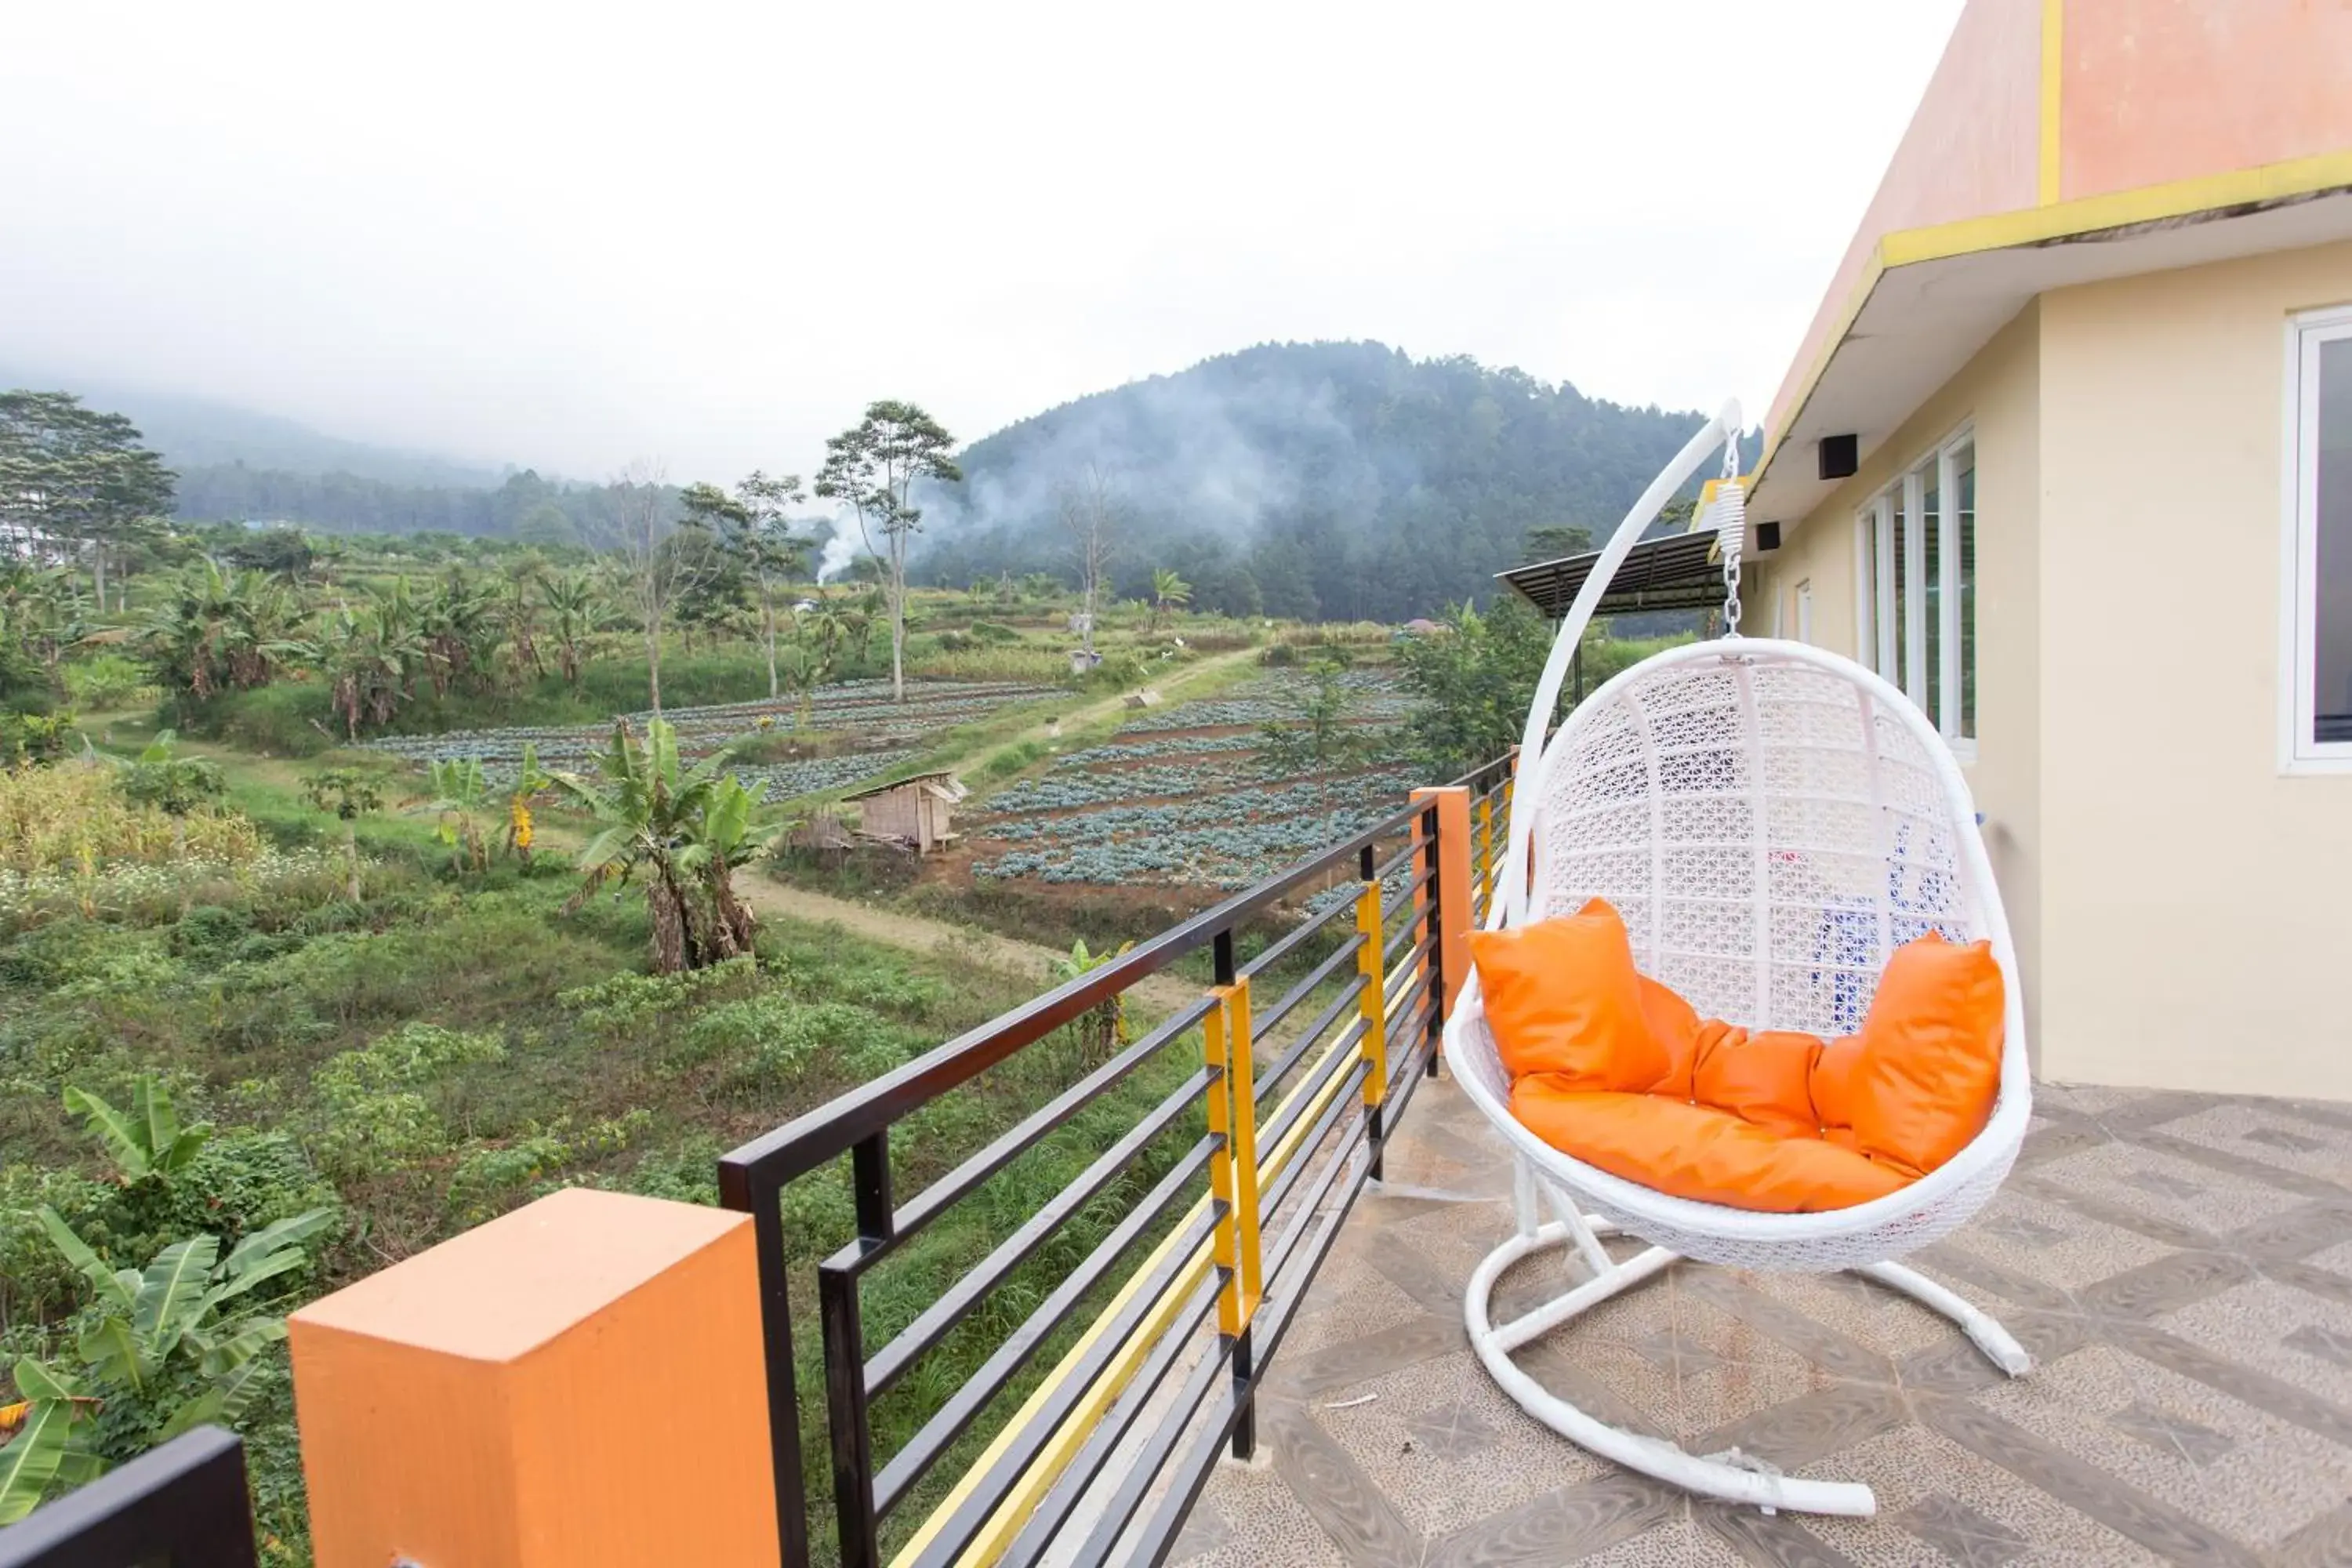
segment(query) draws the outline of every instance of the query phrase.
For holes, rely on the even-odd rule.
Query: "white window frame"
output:
[[[2316,707],[2314,690],[2316,652],[2318,488],[2318,350],[2321,343],[2352,339],[2352,304],[2302,312],[2290,318],[2285,328],[2281,603],[2280,771],[2288,774],[2352,773],[2352,742],[2320,742],[2315,739]]]
[[[1978,753],[1977,739],[1960,734],[1964,693],[1960,640],[1960,554],[1957,531],[1948,542],[1939,534],[1957,509],[1957,455],[1976,442],[1972,424],[1961,426],[1904,467],[1899,477],[1869,499],[1855,514],[1857,659],[1892,680],[1898,664],[1896,640],[1902,638],[1903,690],[1925,712],[1928,708],[1930,673],[1927,668],[1927,623],[1924,614],[1908,614],[1897,626],[1893,544],[1896,501],[1900,499],[1904,530],[1904,584],[1900,602],[1906,607],[1926,605],[1926,476],[1934,467],[1938,494],[1937,668],[1932,674],[1940,699],[1935,706],[1938,730],[1958,760],[1973,763]]]

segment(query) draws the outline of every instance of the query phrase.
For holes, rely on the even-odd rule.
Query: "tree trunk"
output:
[[[771,701],[779,700],[780,690],[776,657],[776,624],[772,592],[764,573],[761,579],[761,588],[765,656],[770,684]]]
[[[646,644],[649,664],[649,689],[651,713],[657,718],[661,715],[660,667],[661,649],[658,623],[648,626],[646,636]]]
[[[93,552],[95,595],[99,609],[102,615],[106,609],[107,587],[105,570],[106,555],[103,542],[94,542]]]
[[[903,530],[892,538],[889,604],[891,632],[893,701],[903,704],[905,700],[903,664],[905,579],[905,534]]]
[[[1090,569],[1085,581],[1082,615],[1084,622],[1083,648],[1090,666],[1095,653],[1094,610],[1096,593],[1096,575]]]

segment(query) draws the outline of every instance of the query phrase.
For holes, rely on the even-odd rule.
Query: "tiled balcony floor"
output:
[[[1591,1412],[1706,1454],[1737,1446],[1795,1474],[1868,1482],[1879,1499],[1874,1520],[1764,1515],[1701,1502],[1594,1458],[1543,1428],[1503,1398],[1466,1348],[1459,1300],[1472,1267],[1511,1229],[1507,1162],[1474,1109],[1444,1079],[1423,1085],[1389,1153],[1390,1191],[1365,1195],[1270,1370],[1259,1422],[1271,1465],[1219,1468],[1174,1558],[1198,1568],[1249,1564],[2352,1564],[2352,1107],[2045,1085],[2018,1168],[1995,1201],[1964,1230],[1908,1260],[1999,1314],[2037,1358],[2028,1378],[2006,1381],[1942,1319],[1850,1276],[1766,1276],[1686,1263],[1520,1352],[1519,1365]],[[1499,1321],[1558,1289],[1559,1254],[1523,1263],[1496,1292]]]

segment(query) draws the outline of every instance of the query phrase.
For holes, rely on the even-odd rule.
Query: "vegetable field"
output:
[[[1411,702],[1385,670],[1350,670],[1331,679],[1297,671],[1268,675],[1210,699],[1133,714],[1112,741],[1060,758],[1050,770],[992,796],[967,830],[981,852],[971,869],[977,877],[1098,886],[1244,887],[1398,806],[1420,773],[1399,754],[1400,724]],[[1325,706],[1319,731],[1311,718],[1318,695]]]
[[[772,763],[746,763],[735,770],[747,783],[762,782],[772,802],[846,786],[877,775],[914,756],[926,741],[956,725],[986,717],[1006,707],[1056,694],[1054,688],[1011,682],[909,681],[906,703],[891,702],[887,680],[864,680],[817,689],[805,730],[812,738],[821,737],[831,754]],[[610,742],[610,725],[522,726],[421,736],[392,736],[366,742],[367,747],[420,763],[452,759],[477,758],[493,786],[512,783],[526,745],[533,746],[543,767],[564,770],[587,768]],[[666,710],[662,717],[675,727],[682,754],[698,760],[750,736],[795,734],[801,714],[795,700],[782,700]],[[642,734],[650,713],[623,715]]]

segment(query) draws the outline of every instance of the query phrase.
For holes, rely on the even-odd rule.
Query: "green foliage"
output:
[[[1484,616],[1466,604],[1447,610],[1442,632],[1401,642],[1397,654],[1408,687],[1421,700],[1405,722],[1415,752],[1442,776],[1450,776],[1498,756],[1518,742],[1552,638],[1549,626],[1520,600],[1507,596]]]
[[[320,1166],[338,1180],[354,1180],[446,1152],[452,1139],[434,1096],[458,1067],[504,1060],[505,1046],[494,1034],[454,1030],[414,1021],[361,1048],[338,1053],[318,1068],[311,1083],[321,1102],[325,1119],[311,1141]]]
[[[382,809],[383,795],[373,776],[350,765],[323,769],[303,778],[304,795],[315,809],[331,813],[340,820],[348,821]]]
[[[325,1207],[276,1222],[227,1247],[210,1234],[171,1242],[140,1268],[114,1268],[54,1209],[43,1208],[37,1216],[52,1245],[88,1285],[93,1304],[81,1316],[70,1368],[25,1357],[14,1368],[14,1382],[33,1404],[24,1431],[0,1453],[0,1524],[24,1517],[58,1479],[75,1485],[201,1423],[237,1424],[259,1387],[260,1356],[285,1337],[284,1319],[255,1307],[285,1291],[287,1279],[308,1267],[307,1243],[331,1230],[338,1215]]]
[[[152,703],[155,690],[150,670],[140,662],[116,651],[101,650],[85,658],[79,658],[62,666],[68,698],[76,708],[85,710],[104,710],[129,707],[142,700]]]
[[[1123,992],[1096,1005],[1066,1027],[1077,1049],[1076,1074],[1081,1074],[1101,1065],[1133,1038],[1126,1007],[1126,997]],[[1052,961],[1048,978],[1055,986],[1069,983],[1108,964],[1132,950],[1133,942],[1125,942],[1114,951],[1092,952],[1083,938],[1075,942],[1068,954]]]
[[[1310,686],[1288,689],[1283,700],[1287,711],[1260,726],[1259,762],[1271,775],[1286,776],[1313,768],[1329,770],[1349,765],[1364,756],[1367,742],[1352,723],[1359,705],[1345,678],[1349,664],[1344,649],[1333,646],[1318,652]]]
[[[616,1118],[601,1119],[574,1132],[568,1118],[559,1117],[549,1125],[528,1124],[520,1133],[505,1142],[473,1149],[460,1158],[451,1173],[446,1194],[447,1207],[456,1223],[469,1226],[480,1224],[524,1200],[563,1184],[555,1179],[568,1167],[581,1160],[625,1152],[653,1122],[650,1113],[637,1109]]]
[[[82,1119],[91,1137],[105,1151],[124,1185],[135,1184],[151,1179],[166,1183],[192,1163],[212,1130],[208,1122],[182,1127],[168,1090],[154,1075],[142,1075],[136,1083],[128,1111],[119,1111],[93,1092],[68,1087],[62,1097],[66,1110]]]
[[[159,731],[134,760],[121,765],[121,786],[125,796],[135,803],[153,806],[174,817],[184,817],[226,793],[225,778],[217,763],[203,759],[175,756],[176,733],[168,728]]]

